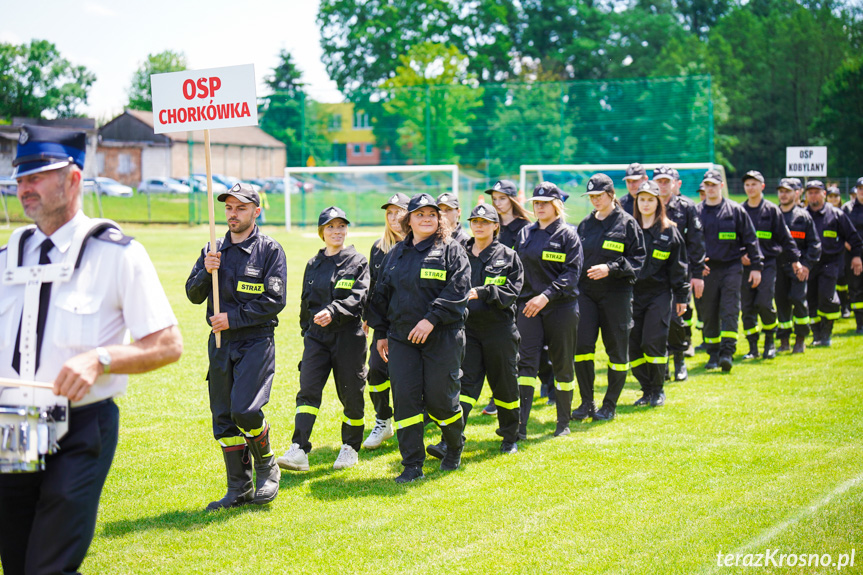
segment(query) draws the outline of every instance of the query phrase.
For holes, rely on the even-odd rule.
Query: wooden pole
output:
[[[48,383],[44,382],[21,380],[6,378],[0,378],[0,387],[32,387],[48,389],[53,389],[54,385],[53,382]]]
[[[210,141],[210,136],[209,129],[204,129],[204,136],[205,154],[207,185],[208,208],[210,235],[210,251],[216,251],[216,244],[214,204],[212,177]],[[213,290],[213,299],[214,315],[220,314],[219,293],[218,270],[213,270],[212,274]],[[216,347],[220,349],[221,343],[220,333],[215,333],[215,339]]]

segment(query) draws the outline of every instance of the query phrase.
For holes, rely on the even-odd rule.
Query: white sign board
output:
[[[796,177],[800,176],[807,177],[827,177],[827,147],[786,147],[786,177]]]
[[[151,82],[155,133],[161,133],[257,125],[257,103],[254,64],[152,75]]]

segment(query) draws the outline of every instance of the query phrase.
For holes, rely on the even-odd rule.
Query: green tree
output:
[[[404,154],[417,163],[457,163],[459,158],[456,152],[456,145],[465,144],[470,122],[476,118],[472,110],[482,105],[483,90],[476,85],[476,77],[467,70],[468,58],[455,47],[427,42],[416,45],[405,55],[399,57],[399,65],[393,78],[384,82],[382,88],[385,92],[385,108],[388,113],[398,116],[402,121],[398,131],[398,142]]]
[[[185,53],[166,50],[159,53],[149,54],[145,60],[139,64],[138,69],[134,72],[128,92],[129,99],[127,109],[152,111],[152,97],[150,75],[182,71],[186,70],[188,66]]]
[[[87,103],[89,91],[96,79],[95,75],[84,67],[74,65],[64,58],[54,44],[45,40],[34,40],[27,44],[16,45],[0,42],[0,117],[10,118],[14,116],[27,117],[63,118],[80,116],[79,108]]]
[[[822,108],[814,123],[813,129],[819,137],[819,143],[829,145],[828,162],[829,173],[847,176],[858,176],[860,172],[860,160],[863,156],[863,98],[861,98],[861,86],[863,86],[863,57],[857,56],[847,60],[840,66],[823,86],[821,102]]]

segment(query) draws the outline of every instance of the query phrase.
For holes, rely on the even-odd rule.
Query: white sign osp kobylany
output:
[[[791,177],[827,177],[827,147],[813,147],[786,147],[786,176]]]
[[[161,133],[257,125],[257,106],[254,64],[151,75],[151,84],[155,133]]]

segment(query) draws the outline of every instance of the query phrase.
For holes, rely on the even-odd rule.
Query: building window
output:
[[[367,113],[362,112],[358,112],[354,114],[354,118],[353,129],[371,129],[369,118]]]
[[[12,146],[9,140],[4,139],[0,139],[0,154],[12,154]]]
[[[120,153],[118,156],[118,174],[128,174],[132,173],[132,160],[130,154]]]
[[[105,170],[105,155],[102,151],[96,154],[97,170],[97,174],[102,175]]]
[[[354,144],[353,147],[353,155],[358,157],[361,153],[361,145],[359,144]]]
[[[373,144],[366,144],[365,147],[365,154],[368,155],[372,155],[373,153]]]
[[[342,118],[341,114],[333,114],[330,118],[328,127],[329,131],[340,131],[342,128]]]

